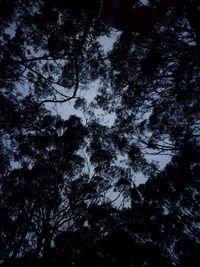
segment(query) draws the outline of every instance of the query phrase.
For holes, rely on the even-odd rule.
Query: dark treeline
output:
[[[146,267],[174,267],[200,267],[200,84],[200,2],[196,0],[170,0],[150,1],[146,7],[140,1],[84,0],[38,0],[0,0],[0,135],[0,267],[37,267],[42,266],[57,267]],[[64,118],[49,109],[49,105],[71,104],[84,115],[82,117],[66,114]],[[112,37],[117,28],[119,31],[111,51],[104,51],[100,37]],[[98,87],[97,95],[92,103],[82,97],[88,88],[92,89],[95,83]],[[108,114],[115,114],[114,123],[106,125],[97,115],[99,110]],[[171,157],[169,162],[163,170],[154,159],[160,157]],[[147,178],[147,182],[137,186],[134,179],[141,173]]]

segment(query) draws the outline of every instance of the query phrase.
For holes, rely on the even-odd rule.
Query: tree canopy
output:
[[[161,0],[157,1],[149,0],[146,6],[139,1],[103,0],[50,1],[0,0],[0,154],[0,266],[5,267],[75,266],[120,267],[153,267],[158,266],[197,267],[200,263],[200,106],[200,4],[198,0]],[[51,108],[52,104],[58,106],[64,104],[67,108],[72,102],[77,112],[60,114]],[[106,38],[115,43],[107,51],[102,40]],[[147,181],[138,185],[136,181],[138,175],[143,175]],[[93,100],[86,97],[88,90],[95,96]],[[166,162],[163,168],[159,162],[162,158]],[[114,119],[107,123],[109,115]]]

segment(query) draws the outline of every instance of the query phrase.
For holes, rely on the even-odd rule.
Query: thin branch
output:
[[[16,60],[12,63],[16,64],[14,63],[18,64],[22,64],[22,65],[27,63],[41,60],[55,60],[62,59],[66,56],[66,52],[64,53],[63,54],[58,56],[50,55],[45,55],[37,57],[27,58],[25,58],[21,60]]]
[[[78,64],[78,60],[83,48],[84,44],[86,40],[89,28],[90,22],[90,18],[88,18],[86,22],[83,34],[80,42],[76,52],[75,53],[74,63],[75,73],[75,86],[74,91],[72,96],[65,98],[61,100],[57,100],[47,99],[42,101],[42,105],[44,103],[49,103],[47,102],[54,103],[64,103],[76,98],[76,95],[79,88],[79,73]]]

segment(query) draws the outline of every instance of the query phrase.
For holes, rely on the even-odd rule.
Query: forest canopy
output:
[[[138,0],[37,0],[0,0],[0,195],[0,267],[16,267],[63,266],[88,267],[153,267],[158,266],[197,267],[200,263],[200,80],[200,2],[196,0],[149,0],[146,5]],[[73,103],[77,113],[62,115],[51,107],[63,105],[67,107]],[[103,38],[112,41],[113,45],[109,50],[104,48]],[[137,175],[144,175],[146,182],[140,184],[136,183]],[[161,167],[159,161],[162,157],[169,160],[165,167]],[[113,122],[105,123],[107,116],[112,116]],[[90,92],[95,96],[92,100],[87,97]],[[101,112],[102,119],[97,115]]]

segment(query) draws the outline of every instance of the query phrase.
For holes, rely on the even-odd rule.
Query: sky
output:
[[[69,118],[70,115],[76,115],[82,118],[84,124],[86,120],[85,115],[81,110],[74,109],[75,100],[72,100],[65,103],[60,104],[50,103],[46,104],[46,107],[51,110],[55,114],[59,114],[65,119]],[[98,81],[92,83],[88,86],[88,90],[85,91],[79,90],[77,96],[81,98],[85,98],[89,104],[93,101],[98,92],[99,85]],[[113,30],[109,36],[104,36],[99,39],[99,41],[102,45],[105,52],[107,52],[112,49],[114,43],[116,39],[120,34],[120,31]],[[100,120],[103,124],[111,126],[114,122],[115,118],[115,114],[105,114],[105,112],[100,109],[96,109],[95,114]],[[168,162],[169,162],[170,158],[169,156],[151,156],[147,155],[146,158],[150,160],[154,160],[158,161],[161,169],[163,169]],[[117,206],[123,205],[123,196],[118,193],[120,192],[113,192],[112,190],[108,193],[108,197],[112,200],[115,200],[114,204]],[[136,173],[133,180],[136,186],[140,184],[145,183],[147,179],[142,173]],[[15,30],[13,27],[12,29],[8,29],[8,33],[12,35],[14,34]],[[142,4],[147,5],[148,1],[144,0],[140,0]]]
[[[147,5],[149,1],[147,0],[140,0],[141,3],[145,5]]]
[[[70,100],[72,101],[60,104],[53,104],[49,103],[48,102],[47,107],[52,110],[54,114],[59,114],[65,119],[69,118],[70,115],[76,115],[82,118],[83,122],[83,124],[86,120],[85,115],[81,110],[78,110],[74,108],[75,100]],[[92,82],[88,87],[88,91],[83,91],[79,90],[77,96],[83,98],[87,100],[88,105],[93,101],[98,92],[99,84],[98,80],[97,82]],[[116,39],[120,34],[121,33],[113,29],[113,31],[110,36],[110,37],[105,36],[100,38],[99,41],[102,45],[104,49],[105,53],[112,49],[114,43]],[[95,113],[96,117],[100,119],[101,123],[110,126],[114,123],[115,118],[115,114],[109,114],[104,111],[100,109],[96,109]],[[146,155],[146,159],[151,161],[152,160],[157,161],[160,167],[160,169],[163,169],[170,160],[171,156],[161,155],[156,155],[154,156],[150,155]],[[134,181],[137,187],[140,183],[145,183],[147,179],[142,173],[137,173],[134,178]],[[118,201],[116,202],[121,201],[121,197]],[[141,1],[143,2],[147,3],[147,1]]]
[[[75,100],[72,100],[69,102],[58,104],[52,103],[46,103],[46,107],[51,110],[53,114],[60,114],[63,119],[67,119],[71,115],[76,115],[82,118],[83,122],[86,122],[86,114],[83,113],[83,111],[74,108]],[[98,92],[99,85],[98,81],[91,83],[86,91],[79,90],[76,97],[85,98],[87,101],[88,106],[93,101]],[[114,29],[109,36],[104,36],[98,39],[101,44],[105,52],[107,52],[111,50],[116,39],[116,38],[122,33]],[[115,120],[115,114],[109,114],[104,111],[100,109],[96,109],[95,113],[96,117],[102,122],[100,123],[111,126]],[[154,160],[158,162],[161,170],[163,169],[170,160],[170,156],[160,156],[162,155],[152,156],[148,155],[145,157],[149,160]],[[145,182],[148,179],[141,173],[137,173],[134,179],[135,184],[138,185]],[[8,32],[11,36],[14,35],[15,27],[13,28],[8,28]],[[140,0],[141,4],[148,5],[148,0]]]

